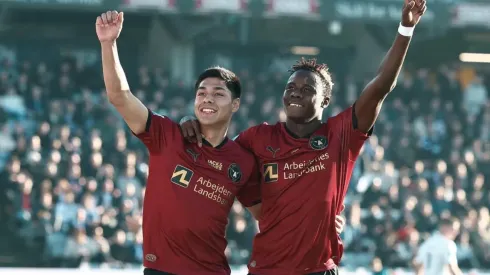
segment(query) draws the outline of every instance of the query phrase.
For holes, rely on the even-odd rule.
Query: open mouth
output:
[[[218,111],[212,108],[206,107],[203,108],[201,108],[200,111],[201,113],[208,114],[213,114],[217,112]]]
[[[289,103],[288,106],[291,107],[295,107],[299,108],[303,107],[303,105],[296,103]]]

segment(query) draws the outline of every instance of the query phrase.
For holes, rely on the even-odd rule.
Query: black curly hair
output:
[[[330,98],[332,94],[333,83],[331,74],[327,65],[322,63],[317,63],[317,59],[306,59],[303,57],[294,64],[289,71],[291,75],[296,72],[301,70],[305,70],[313,72],[317,74],[321,79],[324,86],[324,98]]]

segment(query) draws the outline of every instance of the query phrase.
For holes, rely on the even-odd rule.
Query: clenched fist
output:
[[[124,16],[123,12],[111,11],[107,11],[106,13],[102,13],[101,15],[97,17],[96,22],[96,31],[98,38],[100,42],[112,42],[116,40],[119,36],[122,29],[123,22]]]
[[[419,23],[422,16],[423,16],[427,9],[426,2],[426,0],[405,0],[405,5],[404,5],[402,14],[402,18],[401,22],[403,26],[408,27],[414,27]]]

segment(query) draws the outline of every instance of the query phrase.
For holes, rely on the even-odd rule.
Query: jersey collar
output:
[[[228,137],[225,137],[222,142],[215,147],[213,148],[218,149],[219,149],[223,147],[228,141]],[[203,138],[203,145],[210,146],[208,147],[213,147],[213,145],[207,141],[207,140]]]

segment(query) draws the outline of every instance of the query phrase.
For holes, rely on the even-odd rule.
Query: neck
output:
[[[307,123],[297,123],[289,119],[286,120],[286,126],[289,131],[296,136],[300,138],[307,137],[314,133],[320,126],[322,123],[320,119],[316,118],[311,121]]]
[[[228,124],[224,124],[226,125],[214,126],[206,125],[201,125],[201,132],[204,138],[214,147],[215,147],[222,143],[223,141],[226,137],[228,129]]]

